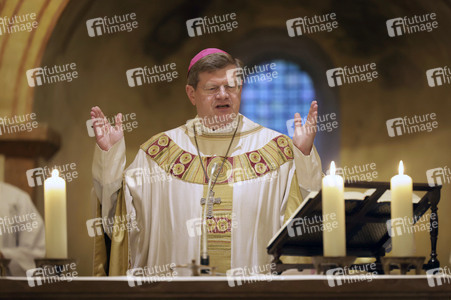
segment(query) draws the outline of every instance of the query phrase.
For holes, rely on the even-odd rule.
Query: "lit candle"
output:
[[[59,175],[58,170],[54,169],[51,177],[45,180],[44,185],[45,224],[46,254],[46,258],[67,258],[67,232],[66,209],[66,182]]]
[[[323,234],[323,255],[335,257],[346,256],[346,236],[345,213],[344,190],[344,181],[342,177],[338,175],[335,175],[335,164],[332,160],[330,168],[330,175],[325,176],[322,181],[322,200]]]
[[[412,228],[413,220],[413,206],[412,202],[413,186],[411,177],[404,174],[404,169],[403,162],[400,160],[399,167],[399,174],[391,178],[390,186],[391,192],[391,223],[392,255],[396,257],[414,256],[414,236]]]

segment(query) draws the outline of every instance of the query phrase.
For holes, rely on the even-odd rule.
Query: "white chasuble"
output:
[[[213,205],[213,216],[207,220],[208,228],[208,250],[210,257],[210,265],[217,267],[217,272],[224,273],[229,269],[241,267],[256,268],[265,266],[272,261],[266,250],[266,245],[283,224],[286,214],[291,214],[302,202],[301,190],[307,191],[320,190],[322,173],[320,159],[315,149],[307,157],[295,147],[289,137],[259,125],[239,114],[240,122],[225,162],[224,158],[235,130],[214,131],[198,130],[196,135],[200,153],[199,157],[190,123],[156,135],[143,144],[131,165],[125,170],[125,143],[123,138],[108,151],[103,151],[96,145],[93,166],[94,188],[101,205],[103,218],[114,218],[117,201],[124,201],[128,217],[136,218],[137,226],[128,233],[129,268],[148,267],[159,267],[173,263],[178,265],[190,263],[193,258],[199,264],[201,243],[201,220],[203,207],[200,199],[207,196],[208,181],[201,166],[202,162],[209,177],[212,166],[216,163],[218,169],[223,165],[213,189],[216,198],[220,198],[221,202]],[[118,192],[122,187],[124,196],[118,200]]]

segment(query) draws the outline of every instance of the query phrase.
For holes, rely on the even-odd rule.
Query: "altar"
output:
[[[248,277],[236,278],[232,281],[225,276],[209,277],[176,277],[170,282],[160,282],[136,284],[132,288],[127,277],[76,277],[70,282],[60,282],[31,287],[26,278],[8,277],[0,279],[0,299],[10,299],[14,298],[27,299],[138,299],[142,298],[163,299],[200,299],[204,298],[227,299],[245,298],[256,299],[310,299],[314,298],[323,299],[386,299],[396,298],[449,299],[451,295],[451,277],[441,278],[439,286],[439,278],[435,278],[435,286],[431,286],[432,281],[428,279],[426,275],[377,275],[370,277],[356,277],[352,279],[336,277],[332,283],[326,275],[283,275],[272,277],[262,282],[260,277]],[[230,286],[233,281],[234,286]]]

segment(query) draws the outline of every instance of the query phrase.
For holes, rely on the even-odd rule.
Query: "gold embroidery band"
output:
[[[228,157],[218,178],[217,184],[221,185],[253,179],[263,176],[272,171],[276,170],[282,165],[288,161],[293,160],[292,141],[286,135],[280,135],[270,141],[260,149],[248,152],[232,157]],[[201,184],[207,184],[207,180],[201,169],[201,165],[198,156],[183,150],[171,139],[164,132],[153,137],[142,145],[141,149],[165,171],[175,177],[187,182]],[[207,174],[215,162],[222,162],[223,157],[219,156],[202,157],[204,165],[207,167]]]

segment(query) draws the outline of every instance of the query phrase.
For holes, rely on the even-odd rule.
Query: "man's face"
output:
[[[238,115],[240,106],[242,87],[236,85],[236,80],[234,88],[228,85],[227,75],[227,71],[237,68],[235,65],[230,65],[226,67],[212,72],[204,72],[199,74],[199,81],[196,89],[189,85],[186,86],[186,92],[192,104],[196,106],[198,116],[201,118],[210,118],[213,120],[220,120],[214,116],[216,116],[227,121],[219,123],[228,123],[233,120],[229,117],[234,117]]]

